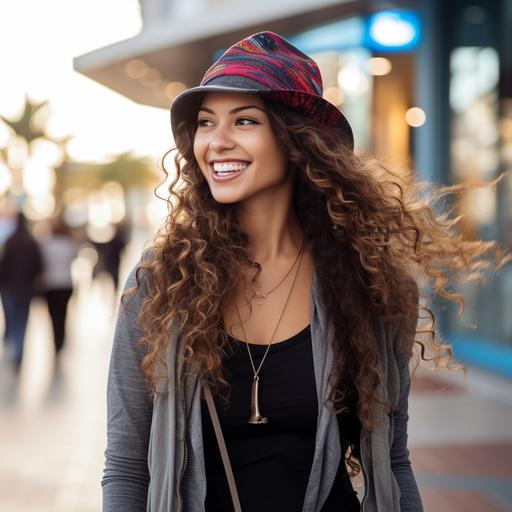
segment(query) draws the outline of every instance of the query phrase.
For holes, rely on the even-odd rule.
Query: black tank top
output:
[[[215,401],[234,473],[243,512],[301,512],[314,454],[318,407],[313,364],[310,329],[308,325],[303,331],[288,339],[272,345],[260,373],[259,393],[261,414],[269,419],[267,424],[257,425],[248,424],[250,409],[250,397],[253,373],[245,344],[230,337],[230,354],[224,360],[225,375],[231,386],[231,394],[228,407],[216,396]],[[203,399],[202,404],[202,418],[207,485],[206,512],[229,512],[233,510],[226,478],[209,413]],[[331,492],[321,512],[354,512],[360,510],[359,501],[348,476],[345,465],[342,459]],[[251,354],[257,368],[266,349],[266,345],[250,344]]]

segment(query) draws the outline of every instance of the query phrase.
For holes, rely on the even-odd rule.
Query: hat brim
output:
[[[180,147],[179,126],[184,121],[190,120],[191,116],[195,116],[205,93],[211,92],[219,92],[245,94],[256,94],[268,99],[273,100],[287,106],[324,126],[338,128],[345,145],[352,151],[354,147],[354,142],[352,130],[347,120],[343,114],[337,107],[320,96],[300,91],[262,89],[256,88],[251,89],[232,86],[212,85],[205,85],[191,88],[183,92],[175,98],[170,108],[172,132],[178,149],[182,152]]]

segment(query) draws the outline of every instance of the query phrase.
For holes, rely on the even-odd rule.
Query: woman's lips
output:
[[[212,164],[209,165],[212,177],[215,182],[223,182],[231,180],[236,178],[245,172],[245,171],[250,164],[249,162],[246,162],[246,166],[242,169],[228,172],[224,173],[216,173]]]

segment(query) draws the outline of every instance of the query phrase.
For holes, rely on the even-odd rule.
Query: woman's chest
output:
[[[228,435],[236,435],[249,429],[264,433],[283,431],[316,431],[318,407],[312,352],[310,328],[308,326],[299,333],[270,347],[259,373],[259,408],[262,415],[269,419],[266,425],[250,425],[248,421],[251,411],[251,394],[254,374],[249,355],[249,351],[256,368],[259,367],[267,347],[262,345],[247,344],[231,339],[229,344],[234,350],[225,360],[224,365],[225,375],[231,387],[229,405],[223,404],[219,399],[217,406],[223,428]]]
[[[247,341],[256,344],[267,344],[271,341],[279,341],[288,339],[303,329],[311,321],[313,263],[309,255],[305,255],[296,279],[291,276],[265,297],[256,297],[252,295],[254,291],[242,285],[233,297],[224,305],[222,313],[225,331],[237,339]],[[264,292],[272,289],[270,280],[258,292]]]

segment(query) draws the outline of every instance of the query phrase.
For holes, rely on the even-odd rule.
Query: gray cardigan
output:
[[[171,371],[168,393],[159,395],[151,402],[139,365],[145,352],[138,343],[140,328],[137,318],[141,303],[148,291],[145,281],[121,310],[117,321],[110,364],[107,401],[108,419],[106,459],[103,480],[103,512],[204,512],[206,482],[202,439],[200,389],[196,373],[177,363],[184,354],[182,341],[172,331],[168,354],[168,366]],[[410,380],[408,364],[410,358],[393,352],[393,336],[380,329],[378,335],[382,381],[378,396],[391,402],[391,411],[380,409],[376,416],[381,425],[372,432],[362,429],[360,447],[365,489],[362,507],[363,512],[421,512],[423,508],[411,466],[407,446],[408,399]],[[316,441],[312,467],[302,512],[319,512],[329,493],[342,455],[336,418],[324,404],[329,392],[328,377],[333,367],[333,355],[328,340],[332,334],[332,328],[327,328],[326,316],[319,299],[318,283],[314,274],[312,287],[311,332],[315,375],[319,407]],[[136,266],[128,279],[127,288],[134,286]]]

